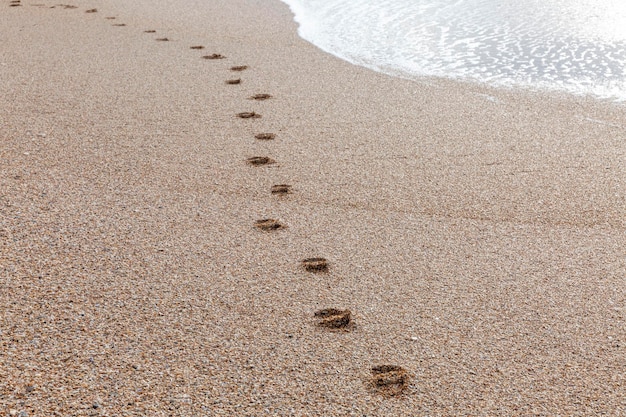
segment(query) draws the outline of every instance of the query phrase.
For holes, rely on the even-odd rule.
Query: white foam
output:
[[[484,82],[497,86],[516,86],[564,91],[576,94],[588,94],[626,102],[626,1],[619,0],[464,0],[284,0],[291,8],[299,27],[300,36],[328,52],[352,63],[390,74],[411,78],[428,76],[452,78]]]

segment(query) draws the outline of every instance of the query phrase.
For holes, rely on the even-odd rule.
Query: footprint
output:
[[[249,67],[245,65],[242,66],[234,66],[229,69],[232,71],[243,71],[247,69]]]
[[[237,114],[237,117],[244,119],[259,118],[263,117],[261,115],[254,112],[242,112]]]
[[[272,97],[270,94],[256,94],[252,96],[251,95],[250,99],[255,100],[261,101],[266,100]]]
[[[407,387],[410,380],[410,374],[403,368],[396,365],[379,365],[371,368],[372,378],[371,382],[374,389],[384,395],[394,396],[399,394]]]
[[[170,41],[169,38],[165,37],[161,38],[157,38],[156,41],[161,41],[163,42]]]
[[[275,139],[276,135],[273,133],[260,133],[255,135],[255,138],[259,140],[271,140]]]
[[[240,78],[238,79],[230,79],[225,81],[226,84],[233,85],[239,84],[241,83],[241,79]]]
[[[95,9],[89,9],[84,12],[86,13],[96,13],[97,11],[97,9],[93,8]]]
[[[309,258],[302,260],[302,264],[305,269],[310,272],[328,272],[328,263],[325,258],[317,257],[313,258]]]
[[[199,50],[204,49],[204,46],[198,45],[196,46],[191,46],[190,49],[195,50]]]
[[[291,193],[291,185],[283,184],[279,184],[277,185],[273,185],[271,188],[271,193],[280,195],[289,194]]]
[[[259,166],[268,165],[276,163],[276,161],[268,157],[251,157],[246,160],[248,164],[255,166]]]
[[[201,58],[205,59],[214,60],[218,59],[222,59],[226,58],[226,57],[222,55],[217,53],[214,53],[210,55],[206,55]]]
[[[156,33],[156,30],[145,30],[144,33]]]
[[[268,218],[268,219],[257,220],[255,223],[255,227],[256,227],[261,230],[266,231],[272,231],[284,228],[286,227],[283,225],[278,221],[277,220]]]
[[[351,318],[351,314],[350,310],[340,310],[332,308],[320,310],[314,313],[314,316],[319,319],[320,319],[317,323],[318,326],[333,329],[347,329],[353,325]]]

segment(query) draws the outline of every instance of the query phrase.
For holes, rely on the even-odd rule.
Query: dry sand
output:
[[[133,0],[71,0],[72,9],[47,0],[23,0],[19,7],[2,0],[0,11],[0,415],[23,416],[521,416],[626,415],[626,173],[626,107],[585,98],[503,90],[439,80],[409,81],[378,74],[335,59],[298,38],[289,8],[274,0]],[[402,396],[385,397],[371,387],[371,367],[388,364],[402,366],[413,376]],[[315,311],[326,308],[349,309],[355,325],[341,331],[316,326]],[[314,256],[328,259],[328,272],[307,272],[301,262]],[[276,218],[285,228],[265,232],[255,227],[256,220]],[[276,163],[252,167],[247,158],[267,156]],[[271,194],[276,184],[292,185],[290,194]],[[257,133],[275,133],[274,140],[255,140]],[[240,112],[253,112],[261,118],[239,119]],[[263,101],[249,99],[264,92],[274,97]],[[241,65],[249,67],[236,73],[228,68]],[[223,59],[201,59],[219,53]]]

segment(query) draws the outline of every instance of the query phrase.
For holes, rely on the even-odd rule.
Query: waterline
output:
[[[562,91],[626,102],[626,2],[613,0],[453,0],[282,0],[289,5],[299,26],[299,35],[325,51],[352,63],[390,74],[409,78],[428,77],[442,77],[486,83],[490,85]]]

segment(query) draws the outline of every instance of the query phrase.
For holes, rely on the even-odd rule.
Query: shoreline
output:
[[[624,108],[591,99],[502,90],[441,80],[431,84],[395,78],[341,61],[299,38],[286,3],[242,0],[156,4],[146,0],[73,1],[76,8],[37,7],[23,0],[18,8],[4,1],[0,32],[7,34],[0,69],[3,82],[1,148],[0,355],[0,410],[11,415],[250,415],[567,415],[614,414],[626,408],[624,351],[626,190]],[[385,364],[402,366],[412,377],[402,396],[388,397],[371,388],[371,368]],[[314,312],[327,308],[349,309],[355,325],[344,332],[317,327]],[[315,256],[328,259],[328,272],[309,272],[300,263]],[[285,228],[261,232],[254,222],[276,218]],[[271,157],[273,164],[254,166],[246,161],[252,157]],[[271,194],[272,185],[290,184],[290,194]],[[258,133],[274,133],[272,140],[254,139]],[[255,94],[270,94],[267,100],[251,99]],[[243,111],[262,116],[241,119]],[[220,53],[224,59],[201,58]]]
[[[424,68],[417,69],[411,66],[407,66],[406,62],[398,62],[389,56],[377,62],[373,57],[377,53],[378,61],[382,58],[377,50],[381,45],[370,45],[366,54],[356,52],[341,39],[355,34],[343,27],[343,32],[337,32],[335,41],[329,43],[328,40],[333,38],[328,29],[318,16],[312,20],[310,14],[316,14],[313,10],[302,11],[307,8],[296,1],[282,0],[290,9],[298,25],[297,32],[304,39],[329,54],[355,65],[396,77],[418,82],[425,82],[429,79],[441,79],[454,81],[463,84],[474,83],[498,89],[517,89],[540,93],[553,93],[557,95],[570,95],[580,97],[588,96],[594,99],[620,105],[625,105],[626,97],[624,88],[616,89],[615,84],[622,86],[623,82],[612,80],[613,87],[607,85],[607,80],[603,80],[604,85],[600,86],[600,79],[592,83],[586,83],[586,87],[566,78],[559,81],[523,80],[514,80],[509,77],[497,80],[487,80],[477,74],[470,75],[457,73],[453,70],[442,73],[432,69],[428,70]],[[434,47],[432,40],[422,39],[428,44]],[[393,18],[388,17],[386,24],[390,23]],[[369,43],[376,43],[374,39],[369,39]],[[408,52],[400,46],[404,54]],[[372,53],[371,47],[377,51]],[[358,20],[352,24],[358,25]],[[392,33],[388,37],[395,37]],[[376,23],[370,26],[377,27]]]

